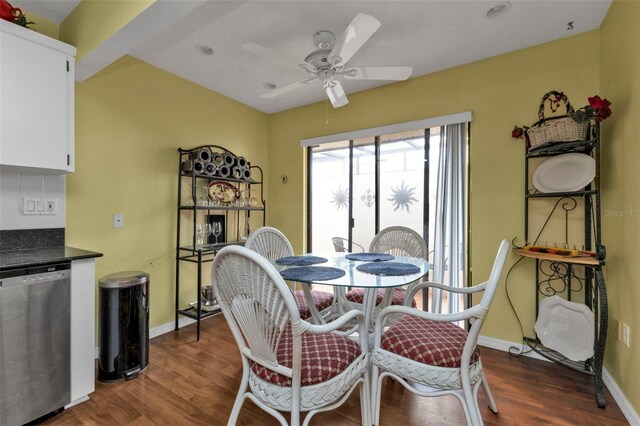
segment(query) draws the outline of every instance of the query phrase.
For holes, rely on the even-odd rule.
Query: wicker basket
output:
[[[589,125],[589,121],[577,122],[569,116],[573,114],[574,110],[565,94],[555,91],[551,91],[544,95],[541,101],[538,115],[540,120],[534,124],[525,132],[528,149],[531,150],[550,143],[576,141],[586,139]],[[557,100],[562,100],[566,107],[567,115],[558,117],[545,118],[544,113],[544,104],[552,95]]]

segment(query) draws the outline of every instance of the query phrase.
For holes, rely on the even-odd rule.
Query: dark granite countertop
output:
[[[104,256],[100,253],[66,246],[55,246],[51,247],[46,247],[29,249],[9,250],[0,250],[0,270],[37,266],[88,258],[94,258]]]

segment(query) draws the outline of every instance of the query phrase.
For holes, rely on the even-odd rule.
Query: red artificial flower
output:
[[[604,100],[602,99],[597,95],[596,96],[588,98],[589,105],[594,109],[604,108],[608,108],[611,104],[606,98]]]
[[[16,8],[11,5],[7,0],[0,0],[0,19],[6,20],[13,23],[24,27],[29,28],[29,25],[34,24],[34,22],[28,21],[26,17],[20,8]]]
[[[611,102],[606,99],[601,99],[598,95],[588,98],[589,104],[591,108],[595,111],[596,115],[596,121],[600,122],[611,116],[612,112],[610,108]]]
[[[15,17],[14,14],[14,9],[10,3],[7,2],[9,1],[4,0],[0,0],[0,18],[9,21],[13,21]]]
[[[523,128],[520,128],[516,126],[514,126],[514,128],[512,131],[512,137],[515,138],[520,138],[523,136],[524,132]]]

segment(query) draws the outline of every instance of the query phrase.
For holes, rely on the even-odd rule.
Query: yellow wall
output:
[[[268,223],[282,230],[291,240],[297,253],[303,250],[305,208],[303,198],[305,177],[303,151],[299,144],[301,139],[438,116],[470,110],[473,114],[470,151],[471,185],[471,247],[473,274],[476,282],[487,279],[500,239],[523,236],[523,142],[509,137],[514,124],[532,124],[536,119],[537,108],[541,95],[552,89],[564,90],[577,105],[586,104],[587,98],[598,92],[598,31],[584,34],[376,89],[349,95],[350,105],[339,109],[329,108],[329,124],[325,124],[325,103],[319,103],[271,115],[269,119],[269,149],[270,181]],[[521,341],[521,336],[502,287],[497,294],[483,334],[512,341]],[[516,306],[530,328],[533,321],[531,297],[533,290],[533,271],[530,263],[515,270],[510,285],[515,295]],[[279,179],[284,173],[289,177],[287,185],[280,183]]]
[[[100,0],[83,0],[64,20],[60,25],[60,40],[73,45],[77,48],[76,62],[80,60],[88,53],[100,45],[151,5],[156,0],[112,0],[108,1]]]
[[[172,321],[174,316],[174,301],[178,147],[188,148],[208,144],[221,145],[263,167],[268,176],[267,153],[267,115],[130,57],[124,57],[87,81],[76,85],[76,172],[67,176],[67,220],[66,239],[67,245],[103,252],[105,256],[96,260],[96,278],[115,271],[142,270],[151,274],[151,327]],[[182,306],[195,299],[194,267],[184,264],[181,270],[185,277],[181,298]],[[112,229],[113,213],[124,213],[125,229]],[[211,282],[206,269],[204,281]]]
[[[640,263],[638,259],[638,244],[640,237],[640,172],[638,165],[640,151],[637,127],[640,114],[640,16],[640,3],[615,0],[600,30],[600,47],[601,51],[600,72],[601,94],[612,102],[613,116],[603,124],[603,212],[603,239],[607,249],[607,264],[605,270],[609,299],[609,313],[610,323],[605,365],[636,410],[640,413],[640,364],[640,313],[638,307],[640,300]],[[626,322],[631,328],[630,349],[615,338],[613,323],[615,319]],[[607,215],[607,212],[622,212],[622,216]]]
[[[34,31],[45,35],[58,40],[59,30],[59,25],[55,23],[41,17],[27,10],[22,9],[28,20],[29,21],[34,22],[34,25],[30,25],[29,28]]]

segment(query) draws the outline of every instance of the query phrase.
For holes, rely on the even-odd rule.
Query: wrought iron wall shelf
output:
[[[568,153],[590,153],[594,149],[597,142],[597,138],[579,141],[557,143],[550,143],[529,151],[526,154],[526,158],[534,158],[552,156]]]
[[[217,252],[226,246],[244,244],[240,237],[249,232],[247,228],[252,213],[262,215],[261,222],[265,226],[266,207],[263,185],[264,176],[261,168],[250,164],[243,158],[222,147],[214,145],[208,145],[187,149],[179,148],[177,211],[175,306],[175,330],[178,330],[180,316],[196,320],[196,339],[200,338],[200,321],[221,311],[202,311],[203,264],[213,262]],[[234,183],[233,189],[239,192],[247,190],[259,193],[255,201],[251,199],[251,207],[247,201],[244,206],[224,204],[216,205],[198,205],[202,200],[198,198],[198,190],[215,181]],[[197,219],[219,213],[224,219],[224,234],[228,241],[212,244],[211,240],[199,241],[197,237]],[[179,299],[181,282],[180,267],[181,262],[196,264],[195,296],[196,300],[196,307],[181,308]],[[191,229],[190,242],[186,245],[182,238],[182,220],[188,220]],[[241,178],[219,175],[222,167],[227,167],[227,171],[237,169]],[[215,156],[220,156],[233,163],[214,163]],[[203,168],[201,172],[195,171],[197,162]],[[210,167],[208,175],[205,167]],[[204,204],[210,203],[206,197]],[[211,161],[201,158],[208,157]],[[185,202],[183,195],[187,196]],[[193,282],[188,284],[193,286]]]
[[[232,182],[250,184],[254,185],[263,183],[262,180],[246,179],[238,179],[230,177],[225,177],[213,176],[204,174],[200,174],[191,172],[186,172],[181,170],[179,175],[186,177],[194,177],[197,179],[203,179],[211,181],[214,180],[219,180],[228,182]],[[210,147],[216,147],[216,148],[225,149],[223,148],[217,147],[213,145]],[[195,148],[195,149],[200,149],[204,147]]]
[[[580,265],[593,266],[598,266],[604,263],[596,258],[587,256],[564,256],[555,254],[531,252],[531,251],[516,248],[512,250],[518,255],[536,259]]]
[[[178,208],[181,210],[202,210],[213,211],[217,210],[222,211],[264,211],[264,207],[251,207],[219,206],[192,206],[180,205]]]
[[[608,309],[606,288],[602,268],[605,263],[606,250],[601,240],[600,161],[600,132],[599,123],[594,123],[589,130],[588,139],[581,141],[552,143],[524,153],[525,173],[525,197],[524,238],[527,245],[536,245],[552,218],[563,219],[564,231],[564,242],[570,249],[569,232],[569,216],[580,207],[583,211],[584,232],[581,236],[584,240],[584,250],[597,253],[595,257],[583,256],[573,257],[547,253],[533,252],[516,247],[514,251],[517,255],[535,260],[535,281],[534,290],[535,315],[537,320],[540,302],[543,298],[555,295],[561,295],[570,301],[579,295],[580,302],[589,307],[594,314],[594,355],[586,360],[578,362],[569,359],[556,351],[544,347],[537,336],[523,336],[525,342],[532,350],[549,359],[564,366],[593,376],[596,403],[600,408],[605,408],[602,377],[603,362],[608,322]],[[529,162],[532,158],[549,157],[567,153],[581,153],[590,155],[594,158],[596,166],[595,178],[591,184],[579,191],[552,193],[538,193],[530,189],[529,174]],[[543,199],[552,200],[557,199],[550,207],[550,211],[539,230],[530,239],[529,202],[533,199]]]
[[[583,190],[581,191],[564,192],[546,193],[528,193],[524,196],[527,198],[542,198],[565,197],[579,197],[596,194],[597,190]]]
[[[545,347],[537,338],[525,337],[524,339],[527,344],[533,351],[546,358],[573,370],[594,376],[595,376],[595,372],[593,364],[588,361],[573,361],[556,351]]]
[[[198,309],[191,307],[186,309],[178,309],[178,314],[192,319],[198,321],[217,314],[221,313],[221,309],[217,309],[210,311],[204,311],[200,310],[200,314],[198,316]]]

